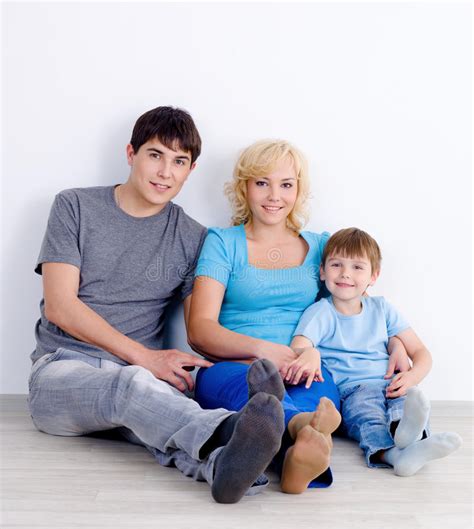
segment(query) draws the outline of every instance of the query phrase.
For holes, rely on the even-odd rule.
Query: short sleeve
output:
[[[71,264],[81,269],[81,258],[79,246],[79,213],[77,207],[74,206],[73,198],[67,195],[63,192],[56,196],[50,212],[46,231],[35,269],[35,273],[42,274],[42,264],[46,262],[53,262]]]
[[[387,334],[389,338],[395,336],[399,333],[409,328],[410,326],[400,313],[396,310],[394,306],[389,303],[384,299],[384,309],[386,321],[387,330]]]
[[[206,237],[207,230],[203,228],[200,239],[195,255],[195,259],[186,270],[186,272],[183,278],[183,283],[181,287],[180,295],[182,300],[189,296],[192,292],[194,282],[196,266]]]
[[[325,247],[330,237],[330,233],[326,231],[321,234],[319,242],[320,256],[320,262],[322,261],[322,257],[324,250]]]
[[[202,276],[209,277],[218,281],[226,287],[232,270],[232,266],[226,246],[223,234],[223,230],[213,228],[209,228],[207,236],[204,242],[196,268],[195,277]]]
[[[293,336],[299,335],[308,338],[312,343],[315,348],[324,341],[330,333],[332,313],[326,300],[322,300],[315,303],[306,309],[300,319]]]

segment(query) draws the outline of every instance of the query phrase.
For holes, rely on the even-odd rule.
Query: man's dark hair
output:
[[[201,139],[193,120],[190,114],[184,110],[168,106],[162,106],[148,111],[138,118],[134,126],[130,142],[136,154],[142,145],[151,139],[156,138],[164,145],[169,148],[175,150],[177,147],[183,151],[191,153],[191,164],[197,159],[201,151]]]

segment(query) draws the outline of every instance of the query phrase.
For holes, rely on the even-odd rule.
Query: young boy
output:
[[[413,475],[428,461],[446,456],[461,446],[461,438],[455,433],[449,432],[428,436],[426,431],[430,407],[429,402],[417,386],[429,372],[432,362],[430,353],[400,314],[382,297],[365,297],[366,289],[375,283],[380,272],[381,253],[377,242],[366,233],[354,227],[337,231],[328,241],[323,254],[320,275],[331,296],[323,299],[306,309],[297,326],[291,346],[303,350],[301,356],[290,365],[285,377],[286,382],[298,384],[302,379],[321,380],[321,361],[331,373],[340,392],[343,423],[349,437],[359,441],[369,467],[393,467],[396,475],[403,476]],[[409,371],[397,374],[390,380],[385,379],[389,357],[386,347],[388,339],[395,335],[402,341],[414,365]]]

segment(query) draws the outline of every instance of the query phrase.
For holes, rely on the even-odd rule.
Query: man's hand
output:
[[[175,349],[167,350],[152,350],[148,349],[146,353],[141,355],[140,360],[134,363],[147,369],[157,378],[166,381],[179,390],[183,392],[187,389],[191,391],[194,389],[194,382],[189,372],[193,370],[195,366],[202,367],[210,367],[214,364],[196,356]]]
[[[405,395],[407,391],[410,387],[415,386],[420,382],[419,378],[413,370],[412,370],[396,374],[386,389],[386,398],[395,398],[400,397]]]
[[[303,350],[299,357],[290,364],[286,372],[282,373],[285,383],[296,385],[302,382],[306,379],[306,383],[305,387],[309,388],[314,381],[324,382],[321,370],[321,361],[319,351],[313,347],[308,347]]]

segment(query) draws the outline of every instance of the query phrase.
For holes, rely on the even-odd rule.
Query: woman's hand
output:
[[[276,343],[264,341],[263,340],[258,345],[256,352],[256,358],[265,358],[273,362],[277,368],[281,373],[286,372],[289,366],[298,356],[290,347]]]
[[[319,351],[313,347],[306,347],[297,359],[292,362],[284,373],[280,371],[285,383],[296,385],[306,380],[305,388],[309,388],[314,381],[324,382],[321,370],[321,360]]]
[[[389,341],[388,347],[389,357],[389,361],[388,368],[386,374],[384,378],[389,379],[393,377],[394,373],[399,372],[405,372],[410,371],[411,367],[408,355],[406,349],[404,345],[400,339],[396,337],[392,337]]]

